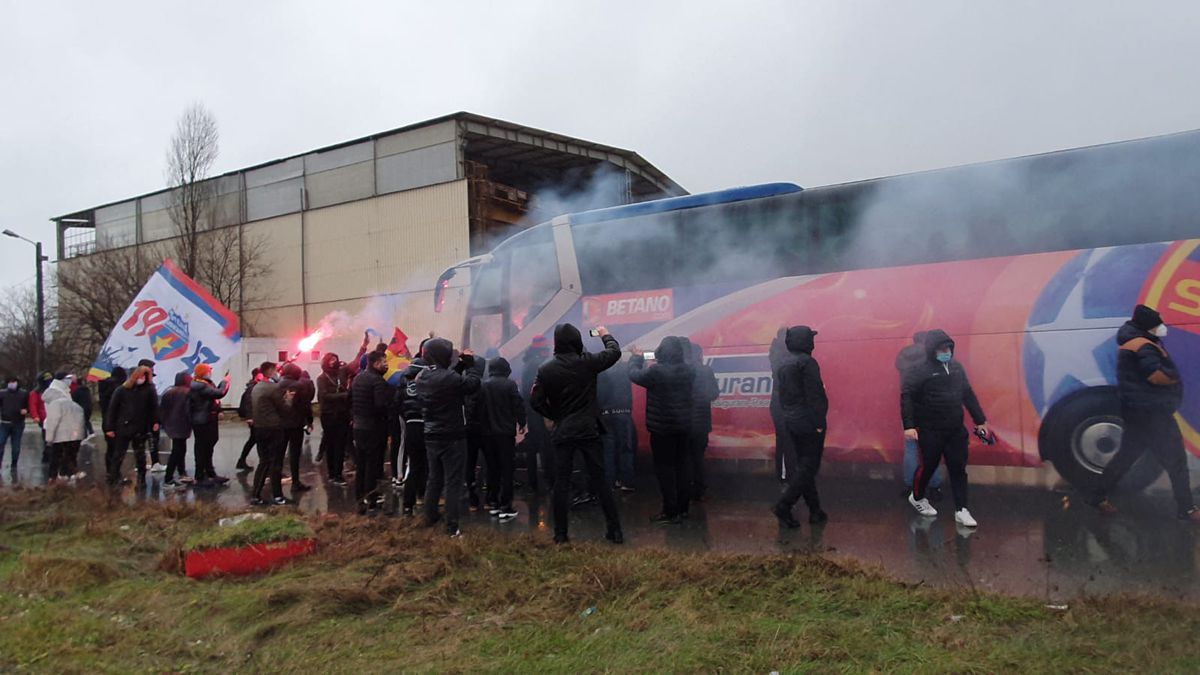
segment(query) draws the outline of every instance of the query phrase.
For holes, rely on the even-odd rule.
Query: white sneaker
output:
[[[506,522],[510,521],[514,519],[520,514],[514,509],[502,510],[498,513],[498,517],[501,522]]]
[[[162,473],[166,471],[166,466],[156,462],[152,466],[150,470],[153,473]]]
[[[82,471],[81,471],[74,474],[74,478],[80,480],[86,477],[86,473]]]
[[[938,512],[929,502],[927,499],[916,500],[914,494],[910,493],[908,501],[921,516],[932,517],[937,516]]]
[[[978,526],[978,524],[967,509],[963,508],[956,511],[955,516],[956,523],[969,528],[974,528]]]

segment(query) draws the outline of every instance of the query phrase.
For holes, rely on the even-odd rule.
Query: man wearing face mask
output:
[[[954,357],[955,342],[943,330],[933,329],[925,335],[926,362],[904,373],[901,389],[901,408],[905,438],[919,442],[920,456],[908,502],[923,516],[936,516],[937,512],[925,496],[929,483],[940,462],[944,459],[948,469],[955,506],[955,520],[960,525],[972,528],[978,524],[967,509],[967,475],[966,470],[969,436],[963,422],[963,407],[967,409],[974,421],[977,434],[987,435],[986,418],[962,365]]]
[[[1116,512],[1115,508],[1107,499],[1108,494],[1145,451],[1149,450],[1166,472],[1170,480],[1179,519],[1200,523],[1200,510],[1195,505],[1191,492],[1186,452],[1178,425],[1174,416],[1182,403],[1183,389],[1180,372],[1162,342],[1168,331],[1158,311],[1144,305],[1137,305],[1131,319],[1119,329],[1116,340],[1119,345],[1117,367],[1118,392],[1124,425],[1120,449],[1103,471],[1099,487],[1087,501],[1105,513]]]
[[[0,464],[2,464],[5,446],[11,440],[12,447],[10,473],[16,475],[26,417],[29,410],[29,394],[19,387],[18,379],[14,376],[8,376],[4,391],[0,391]]]

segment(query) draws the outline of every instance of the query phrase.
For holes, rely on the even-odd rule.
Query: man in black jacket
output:
[[[627,362],[620,361],[611,368],[600,374],[597,381],[597,394],[602,424],[605,432],[602,437],[606,482],[616,489],[626,492],[633,492],[635,488],[636,431],[632,416],[633,395]]]
[[[111,372],[110,376],[98,384],[99,401],[102,420],[102,431],[105,427],[104,421],[107,419],[108,409],[114,392],[125,382],[127,376],[125,368],[116,365]]]
[[[466,457],[465,399],[479,391],[484,363],[478,362],[469,350],[465,350],[454,364],[454,348],[450,341],[440,338],[432,338],[426,344],[422,355],[429,368],[416,378],[417,393],[424,410],[424,437],[429,469],[429,473],[424,505],[426,524],[431,527],[439,521],[438,504],[444,490],[446,501],[446,531],[452,537],[460,536],[459,524]]]
[[[1116,512],[1115,508],[1108,500],[1107,495],[1145,451],[1149,450],[1166,472],[1170,480],[1179,519],[1200,523],[1200,510],[1195,505],[1191,491],[1186,452],[1175,415],[1183,400],[1183,385],[1180,371],[1161,341],[1168,331],[1159,312],[1145,305],[1137,305],[1131,319],[1119,329],[1116,340],[1118,347],[1117,373],[1118,391],[1124,427],[1119,450],[1103,471],[1099,487],[1087,501],[1106,513]]]
[[[553,450],[544,419],[532,406],[532,391],[538,369],[551,358],[549,341],[541,334],[534,336],[529,348],[523,356],[520,391],[527,404],[527,434],[523,442],[527,467],[528,485],[536,493],[540,487],[538,467],[540,460],[541,466],[541,475],[547,486],[552,487],[554,479]]]
[[[321,362],[321,373],[317,378],[316,387],[322,425],[322,434],[318,454],[325,459],[330,483],[340,487],[347,484],[344,477],[345,452],[351,430],[350,421],[350,389],[346,369],[336,353],[326,353]]]
[[[249,432],[238,460],[235,466],[238,471],[245,472],[253,471],[254,467],[246,462],[251,451],[255,446],[257,441],[252,414],[252,391],[254,387],[262,378],[260,368],[253,368],[250,380],[246,385],[239,402],[238,414],[242,421],[246,423]]]
[[[286,392],[280,387],[276,363],[264,362],[260,367],[261,381],[253,387],[251,398],[252,411],[258,442],[259,463],[255,472],[251,500],[252,505],[267,505],[262,496],[262,490],[269,475],[272,485],[273,504],[282,506],[291,503],[282,493],[282,468],[286,446],[283,430],[284,418],[287,414],[294,392]]]
[[[14,376],[8,376],[6,380],[5,388],[0,394],[0,464],[3,463],[5,445],[11,443],[12,448],[10,474],[16,476],[26,418],[29,411],[29,397],[27,392],[20,388],[18,379]]]
[[[382,473],[388,433],[387,416],[391,392],[382,375],[388,370],[385,354],[376,351],[368,354],[366,368],[358,373],[351,386],[351,406],[354,439],[358,455],[355,484],[360,514],[379,507],[382,497],[377,488]]]
[[[821,508],[816,483],[824,448],[828,402],[818,362],[812,355],[817,331],[802,325],[789,328],[784,336],[787,355],[782,357],[775,372],[783,431],[788,435],[787,487],[772,511],[786,528],[800,527],[792,513],[795,504],[802,496],[809,511],[809,523],[818,524],[827,521],[827,516]]]
[[[652,521],[662,524],[679,524],[688,513],[691,489],[688,444],[692,423],[694,370],[685,362],[684,347],[679,337],[670,336],[663,338],[655,353],[657,363],[646,369],[642,353],[636,349],[630,361],[630,379],[647,390],[646,407],[646,425],[649,432],[653,462],[662,497],[662,511]]]
[[[955,343],[943,330],[935,329],[928,332],[925,337],[926,359],[924,364],[909,370],[905,375],[901,389],[901,409],[905,438],[919,442],[921,455],[913,481],[913,492],[909,498],[910,504],[923,516],[936,516],[937,512],[927,500],[926,492],[931,479],[943,457],[947,466],[956,510],[955,517],[957,523],[966,527],[976,527],[977,523],[966,507],[968,488],[966,471],[969,437],[963,422],[964,405],[976,424],[976,434],[987,435],[986,418],[963,367],[954,357]]]
[[[562,324],[556,327],[554,335],[554,358],[540,367],[532,391],[531,406],[551,424],[551,438],[554,448],[555,480],[553,490],[555,543],[567,543],[570,500],[570,481],[574,456],[577,452],[583,456],[590,492],[598,495],[607,523],[606,539],[618,545],[624,541],[616,505],[609,486],[604,479],[602,460],[601,429],[597,396],[597,375],[615,364],[621,357],[619,342],[602,326],[598,330],[605,347],[600,353],[584,353],[581,333],[572,324]]]
[[[704,501],[707,490],[706,474],[704,460],[712,430],[712,404],[720,395],[719,386],[712,368],[703,362],[703,351],[700,345],[693,343],[686,338],[681,338],[686,350],[686,360],[692,368],[694,375],[692,391],[692,427],[689,434],[688,449],[690,488],[690,498],[694,501]]]
[[[496,358],[489,362],[487,379],[482,384],[480,398],[482,406],[487,463],[487,503],[496,505],[490,512],[503,522],[515,519],[519,513],[512,507],[516,433],[526,429],[525,403],[520,395],[516,382],[510,379],[511,367],[505,358]]]
[[[194,443],[195,471],[194,477],[196,487],[215,487],[228,483],[228,478],[217,474],[213,462],[214,451],[219,439],[219,423],[221,416],[221,406],[219,401],[228,393],[230,379],[228,373],[219,386],[210,379],[212,367],[207,364],[198,364],[195,368],[188,398],[189,402]]]
[[[401,413],[405,422],[404,441],[404,453],[408,466],[403,489],[403,515],[413,517],[415,504],[418,495],[424,495],[427,488],[428,466],[424,435],[424,410],[417,391],[416,378],[429,368],[421,355],[427,340],[422,342],[418,350],[418,355],[403,373],[404,382],[397,393],[401,398]]]
[[[303,483],[300,477],[301,457],[306,430],[311,431],[313,419],[312,405],[315,389],[310,380],[303,379],[303,370],[293,362],[283,366],[280,387],[286,392],[294,392],[287,414],[284,419],[284,431],[291,484],[293,493],[309,490],[311,487]]]

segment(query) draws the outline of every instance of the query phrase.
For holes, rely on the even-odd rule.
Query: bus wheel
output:
[[[1057,404],[1043,422],[1040,441],[1042,451],[1053,463],[1057,471],[1078,490],[1089,492],[1098,487],[1102,471],[1119,449],[1123,426],[1116,389],[1112,387],[1095,387],[1070,396]],[[1134,465],[1117,486],[1119,492],[1139,492],[1154,482],[1163,470],[1147,452]]]

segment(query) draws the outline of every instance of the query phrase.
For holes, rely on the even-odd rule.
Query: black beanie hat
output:
[[[1139,304],[1135,307],[1132,318],[1132,323],[1137,327],[1148,332],[1153,330],[1163,323],[1160,313],[1153,309],[1144,305]]]

